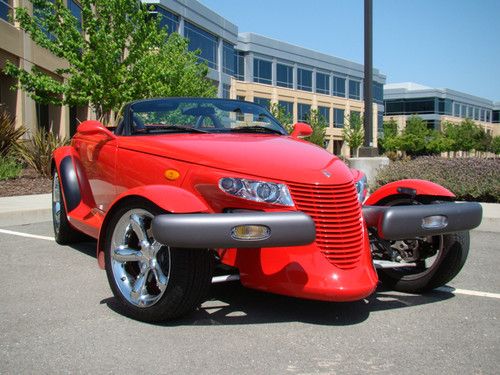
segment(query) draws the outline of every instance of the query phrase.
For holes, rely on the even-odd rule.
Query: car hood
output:
[[[283,136],[256,134],[170,134],[166,135],[127,137],[123,137],[119,143],[119,147],[140,152],[166,157],[182,161],[257,177],[264,177],[269,179],[311,184],[338,184],[352,181],[353,177],[351,172],[340,159],[321,148],[306,141],[294,139],[288,136]]]

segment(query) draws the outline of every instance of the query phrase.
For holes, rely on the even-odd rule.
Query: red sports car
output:
[[[248,287],[291,296],[330,301],[351,301],[364,298],[375,290],[379,278],[390,287],[407,292],[422,292],[444,284],[453,278],[464,264],[469,248],[469,230],[479,225],[482,213],[478,203],[454,203],[454,194],[431,181],[403,180],[382,187],[365,200],[367,178],[361,173],[350,169],[337,157],[302,139],[313,132],[308,124],[298,123],[290,135],[265,108],[249,102],[219,99],[183,98],[161,98],[136,101],[125,106],[122,120],[116,128],[107,128],[97,121],[86,121],[80,124],[70,146],[58,148],[53,154],[53,219],[56,242],[66,244],[80,240],[86,235],[97,239],[98,265],[106,270],[111,289],[129,316],[144,321],[158,321],[176,318],[195,309],[204,299],[217,269],[224,269]]]

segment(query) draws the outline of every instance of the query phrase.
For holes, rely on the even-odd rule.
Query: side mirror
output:
[[[86,135],[98,134],[102,134],[107,136],[107,137],[111,139],[115,139],[116,135],[106,128],[103,124],[98,121],[94,120],[88,120],[83,122],[78,126],[77,131],[78,133]]]
[[[295,138],[304,137],[310,136],[313,132],[313,131],[310,125],[305,123],[304,123],[299,122],[294,124],[293,130],[291,134],[291,137]]]

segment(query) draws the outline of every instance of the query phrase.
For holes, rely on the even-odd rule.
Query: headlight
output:
[[[229,194],[245,199],[258,202],[263,202],[273,204],[278,204],[288,206],[293,206],[294,204],[288,189],[286,185],[277,183],[258,181],[236,178],[225,177],[219,180],[219,188],[223,191]]]
[[[360,180],[356,182],[356,187],[358,198],[361,204],[364,200],[365,199],[368,186],[367,185],[367,178],[365,174]]]

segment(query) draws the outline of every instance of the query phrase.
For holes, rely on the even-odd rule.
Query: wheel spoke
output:
[[[139,240],[139,243],[145,243],[149,244],[149,240],[146,231],[144,221],[142,217],[136,214],[132,214],[130,217],[130,222],[132,229],[137,236]]]
[[[140,251],[126,247],[127,246],[120,246],[117,248],[113,250],[112,256],[114,260],[121,263],[130,262],[135,262],[143,260],[143,255]]]
[[[150,269],[146,268],[145,270],[141,271],[141,272],[136,280],[132,289],[130,293],[130,297],[134,300],[137,302],[136,303],[140,305],[145,303],[147,301],[141,300],[143,296],[147,295],[147,291],[146,286],[147,280],[150,273]]]
[[[157,262],[152,270],[156,280],[156,284],[162,293],[166,288],[168,283],[168,278],[163,272],[159,263]]]

